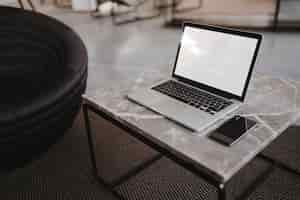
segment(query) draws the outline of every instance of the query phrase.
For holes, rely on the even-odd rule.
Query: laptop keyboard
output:
[[[169,80],[159,85],[152,88],[152,89],[157,91],[174,98],[180,101],[190,105],[194,107],[204,111],[212,115],[213,115],[218,112],[230,105],[233,102],[218,97],[205,92],[179,83],[175,81]]]

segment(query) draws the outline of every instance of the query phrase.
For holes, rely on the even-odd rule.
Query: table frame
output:
[[[221,181],[215,178],[210,174],[205,172],[189,162],[179,157],[174,153],[173,153],[162,146],[154,142],[150,139],[138,133],[138,131],[131,128],[118,121],[92,104],[86,101],[85,100],[82,106],[86,130],[87,134],[90,153],[94,177],[109,190],[119,199],[125,199],[112,189],[136,174],[149,166],[154,162],[160,158],[160,157],[153,159],[149,162],[144,163],[143,165],[123,176],[117,182],[117,184],[110,184],[105,182],[102,178],[98,176],[97,172],[96,157],[94,150],[94,146],[92,136],[92,132],[89,117],[89,111],[90,111],[101,117],[106,120],[110,121],[114,125],[120,128],[133,137],[137,139],[146,145],[152,148],[158,152],[162,155],[168,158],[180,166],[192,173],[196,176],[203,179],[216,188],[218,192],[218,200],[227,200],[227,189],[228,183],[231,179],[226,182]],[[269,163],[269,168],[259,175],[237,199],[238,200],[242,200],[246,198],[260,185],[266,180],[276,167],[281,169],[286,170],[296,175],[300,176],[300,172],[290,168],[284,164],[265,156],[261,154],[256,155]]]

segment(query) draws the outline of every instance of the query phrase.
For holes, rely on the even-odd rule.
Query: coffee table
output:
[[[285,130],[300,117],[300,81],[293,80],[270,76],[266,74],[255,72],[251,80],[244,105],[236,113],[259,122],[255,129],[251,129],[247,135],[237,143],[230,147],[224,146],[210,139],[208,136],[211,132],[232,116],[228,115],[207,129],[201,132],[193,132],[167,119],[160,115],[130,101],[126,98],[126,94],[134,90],[152,85],[155,82],[163,80],[171,72],[165,67],[150,67],[140,69],[134,68],[132,73],[122,75],[119,70],[115,77],[109,73],[105,76],[103,82],[106,86],[95,87],[87,92],[83,97],[83,108],[89,141],[93,166],[95,175],[98,176],[97,167],[97,155],[94,151],[93,134],[89,123],[89,111],[98,115],[113,127],[117,127],[126,133],[136,138],[195,174],[203,178],[215,186],[218,190],[219,199],[226,199],[226,187],[229,180],[240,170],[244,167]]]

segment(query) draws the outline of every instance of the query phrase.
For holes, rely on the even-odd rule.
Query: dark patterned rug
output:
[[[40,158],[23,167],[10,172],[1,172],[0,179],[0,198],[4,200],[16,199],[20,200],[61,199],[81,199],[92,200],[105,199],[110,200],[117,199],[105,186],[98,183],[92,174],[90,158],[84,124],[80,113],[73,126],[58,143],[52,146],[47,153],[42,154]],[[115,190],[122,198],[135,200],[142,199],[148,200],[157,199],[202,200],[212,200],[217,198],[216,189],[201,179],[195,176],[169,160],[163,157],[155,162],[149,167],[123,183],[115,187]],[[248,199],[260,199],[297,200],[300,195],[300,177],[289,172],[279,169],[275,169],[265,181],[258,185],[258,188],[252,193]],[[268,169],[268,163],[258,157],[236,176],[230,184],[231,188],[229,192],[230,199],[239,196],[244,188],[257,177],[257,174]],[[286,135],[294,139],[297,138],[297,129],[291,127]],[[130,156],[128,153],[123,156]],[[276,148],[273,144],[272,148]]]

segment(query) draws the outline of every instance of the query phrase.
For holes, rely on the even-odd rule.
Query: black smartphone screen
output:
[[[225,122],[225,123],[210,135],[211,138],[217,140],[217,141],[227,145],[231,145],[239,140],[247,131],[248,130],[253,127],[256,123],[255,121],[239,116],[234,116],[234,117]]]

